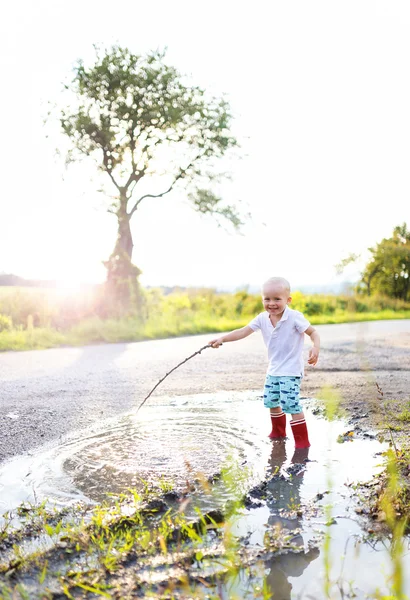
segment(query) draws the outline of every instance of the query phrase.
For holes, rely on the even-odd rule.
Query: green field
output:
[[[242,291],[230,294],[207,289],[182,291],[165,295],[159,288],[144,291],[142,306],[136,314],[120,318],[107,318],[102,291],[90,289],[84,292],[64,292],[52,289],[0,287],[0,350],[21,350],[46,348],[65,345],[83,345],[92,343],[133,341],[171,337],[212,332],[226,331],[246,325],[251,318],[263,310],[260,296]],[[386,319],[397,319],[410,318],[410,303],[383,297],[312,295],[305,295],[296,291],[293,295],[292,308],[302,311],[313,324],[337,323]]]

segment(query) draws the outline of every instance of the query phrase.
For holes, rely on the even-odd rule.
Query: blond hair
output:
[[[290,293],[290,285],[289,281],[284,278],[280,277],[272,277],[267,280],[266,280],[262,286],[262,291],[267,286],[271,284],[282,286],[287,293]]]

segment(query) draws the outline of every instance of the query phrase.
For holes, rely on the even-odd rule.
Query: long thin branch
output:
[[[130,142],[131,158],[132,170],[133,174],[135,174],[137,169],[135,161],[135,157],[134,154],[136,146],[136,142],[134,134],[134,128],[132,127],[130,131]]]
[[[156,389],[170,374],[189,360],[193,358],[195,356],[199,354],[204,350],[211,347],[211,344],[207,344],[197,351],[185,359],[173,368],[162,378],[159,381],[144,399],[137,409],[137,413],[144,404],[150,397]]]
[[[117,191],[121,191],[121,186],[118,185],[113,176],[111,171],[107,169],[107,172],[116,188],[119,190]]]
[[[137,176],[136,172],[136,168],[135,166],[135,171],[133,166],[133,168],[133,172],[132,172],[124,186],[124,190],[128,190],[129,186],[134,182],[134,187],[138,182],[145,174],[145,168],[140,171],[139,172]]]
[[[126,191],[134,180],[137,183],[144,173],[139,174],[139,176],[136,175],[137,169],[135,158],[134,154],[136,146],[136,141],[134,135],[134,130],[132,127],[129,133],[130,140],[131,162],[132,171],[124,187],[125,187]]]
[[[108,161],[107,152],[105,148],[102,148],[103,154],[103,162],[105,169],[112,181],[114,185],[117,189],[119,191],[121,191],[120,187],[121,187],[115,180],[112,174],[112,170],[108,168]]]
[[[176,178],[174,181],[167,190],[159,194],[153,195],[155,194],[146,194],[141,197],[137,201],[129,214],[132,215],[137,209],[142,200],[146,198],[158,198],[162,197],[172,191],[173,188],[177,182],[182,176],[181,172]]]
[[[129,214],[131,217],[137,209],[140,203],[146,198],[158,198],[162,197],[172,191],[177,182],[183,177],[184,177],[189,168],[191,168],[198,159],[202,157],[202,154],[200,154],[194,158],[186,168],[180,170],[180,171],[171,184],[168,189],[163,192],[159,194],[146,194],[140,197],[136,202]]]

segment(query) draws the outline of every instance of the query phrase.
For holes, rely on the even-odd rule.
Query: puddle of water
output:
[[[263,549],[266,536],[277,527],[289,530],[292,543],[299,552],[281,554],[259,563],[259,575],[254,573],[251,580],[268,583],[275,600],[295,598],[322,598],[324,574],[322,541],[324,532],[331,531],[331,578],[336,581],[341,574],[345,583],[352,580],[358,599],[373,594],[377,588],[386,591],[386,580],[391,571],[390,556],[382,542],[371,546],[361,541],[363,533],[356,513],[348,484],[368,480],[377,469],[381,459],[377,454],[385,447],[375,440],[361,439],[339,444],[336,439],[347,427],[340,421],[329,423],[306,410],[312,447],[306,452],[295,452],[292,438],[285,443],[273,443],[266,437],[269,430],[269,417],[256,393],[245,392],[156,399],[156,405],[145,407],[138,415],[130,414],[103,423],[86,434],[82,433],[32,456],[16,458],[0,468],[0,513],[13,509],[24,500],[41,501],[46,498],[59,505],[77,501],[99,501],[105,498],[107,492],[118,493],[128,488],[142,486],[141,480],[157,482],[162,478],[181,490],[200,473],[209,478],[220,470],[229,455],[240,464],[252,468],[248,488],[278,472],[268,485],[266,502],[259,507],[246,509],[233,526],[233,533],[247,538],[247,547],[254,550]],[[243,598],[252,598],[249,573],[244,571],[222,588],[225,598],[234,593]],[[290,507],[322,506],[331,503],[334,525],[326,526],[323,511],[309,516],[305,507],[301,516],[283,514],[283,510]],[[219,501],[203,495],[198,501],[204,510],[214,507]],[[410,591],[410,561],[407,555],[405,559],[406,586]],[[317,548],[308,544],[316,539]],[[322,500],[316,501],[318,494],[324,494]],[[341,573],[341,556],[345,556]]]
[[[237,461],[251,465],[262,476],[270,446],[266,438],[266,411],[259,412],[260,400],[249,401],[251,393],[191,396],[177,399],[164,398],[163,404],[145,407],[138,415],[131,413],[105,422],[91,431],[70,438],[57,446],[30,456],[22,456],[10,461],[0,468],[0,513],[13,509],[22,501],[48,498],[58,504],[78,500],[102,501],[108,493],[118,493],[132,487],[143,487],[143,481],[169,481],[178,489],[184,489],[187,480],[192,480],[198,472],[209,478],[221,469],[229,454]]]
[[[251,578],[254,584],[260,579],[259,586],[267,585],[273,593],[272,597],[276,600],[311,598],[318,600],[325,597],[323,583],[325,579],[323,540],[325,534],[329,532],[331,538],[330,567],[329,577],[334,583],[330,598],[373,598],[376,590],[388,593],[386,582],[391,573],[391,561],[387,546],[380,542],[371,545],[366,542],[360,520],[354,510],[355,504],[349,484],[368,480],[370,475],[377,471],[381,444],[370,440],[359,440],[339,445],[336,440],[340,430],[340,423],[330,424],[323,420],[316,421],[314,427],[309,414],[310,431],[315,431],[315,436],[311,436],[312,446],[308,451],[308,462],[299,468],[300,456],[291,443],[273,445],[269,461],[270,467],[278,468],[285,477],[277,477],[268,487],[268,496],[266,506],[250,510],[237,524],[233,532],[244,535],[251,530],[250,545],[263,546],[266,533],[276,527],[287,531],[293,544],[300,552],[287,553],[274,557],[259,564],[259,573],[232,578],[224,589],[223,598],[229,598],[231,593],[243,598],[252,598],[253,590],[249,591]],[[410,556],[404,556],[406,589],[410,591]],[[288,517],[282,510],[287,507],[297,507],[302,506],[302,515],[298,517],[294,510]],[[326,524],[325,505],[331,505],[331,524]],[[322,507],[317,516],[308,510],[312,506]],[[320,501],[316,501],[318,493],[324,495]],[[289,472],[294,474],[289,479]],[[309,543],[314,541],[314,547]]]

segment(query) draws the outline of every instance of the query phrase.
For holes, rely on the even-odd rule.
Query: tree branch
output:
[[[118,190],[119,191],[121,191],[121,187],[115,180],[111,172],[112,171],[107,170],[107,172],[110,178],[115,186]]]
[[[108,165],[108,159],[107,150],[104,148],[102,148],[103,154],[103,162],[105,169],[113,183],[119,192],[121,192],[121,186],[117,183],[112,174],[112,170]]]
[[[131,127],[130,131],[129,132],[130,142],[131,160],[132,172],[130,176],[125,185],[125,189],[129,190],[128,189],[130,185],[133,181],[138,181],[138,179],[136,179],[136,174],[137,168],[136,166],[134,152],[135,152],[136,142],[134,134],[134,127]]]
[[[203,154],[201,153],[192,160],[189,165],[180,171],[171,184],[168,189],[163,192],[159,194],[146,194],[140,197],[136,202],[129,214],[131,217],[137,209],[140,203],[146,198],[158,198],[162,197],[172,191],[177,182],[186,175],[187,171],[191,168],[198,159],[202,157]]]
[[[123,186],[126,191],[133,182],[138,183],[138,182],[145,174],[145,168],[140,171],[138,171],[138,176],[136,172],[137,170],[135,167],[135,170],[133,170],[124,186]]]

